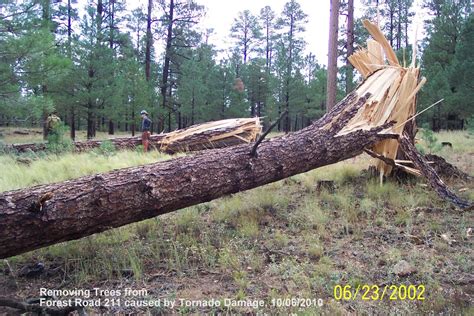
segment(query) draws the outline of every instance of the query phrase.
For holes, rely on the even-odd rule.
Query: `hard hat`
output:
[[[144,115],[148,115],[148,112],[146,110],[142,110],[140,113],[141,115],[146,114]]]

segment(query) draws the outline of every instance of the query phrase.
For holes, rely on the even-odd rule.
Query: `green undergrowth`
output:
[[[8,144],[35,143],[40,143],[44,142],[42,132],[43,134],[42,128],[34,128],[0,127],[0,132],[3,136],[3,141]],[[108,139],[112,137],[130,137],[132,132],[116,132],[115,135],[110,135],[106,132],[96,131],[96,135],[95,139]],[[85,130],[76,131],[76,140],[78,141],[87,140],[87,133]],[[68,128],[67,130],[63,131],[64,138],[66,139],[70,137]],[[28,132],[20,134],[14,132],[19,131]]]
[[[121,151],[117,152],[112,155],[108,149],[101,149],[101,151],[95,151],[83,153],[68,153],[60,155],[48,154],[50,155],[37,155],[28,157],[11,155],[0,155],[0,164],[2,168],[0,175],[0,192],[27,187],[39,184],[51,183],[76,178],[87,175],[106,172],[117,169],[146,164],[166,160],[172,157],[155,151],[144,154],[136,151]],[[107,154],[101,152],[105,150]]]
[[[34,288],[44,284],[66,284],[70,288],[104,284],[127,284],[161,290],[151,293],[152,297],[179,297],[199,299],[263,299],[267,304],[260,312],[270,314],[295,313],[299,315],[360,313],[365,314],[464,314],[469,312],[470,299],[464,293],[469,290],[465,282],[474,267],[471,259],[473,255],[472,238],[466,235],[474,220],[472,213],[456,210],[420,181],[413,180],[402,183],[387,179],[382,186],[364,170],[369,159],[364,156],[321,168],[261,187],[77,240],[51,246],[8,259],[0,264],[0,270],[14,270],[5,278],[18,284],[17,290],[26,284]],[[96,153],[56,156],[36,160],[27,168],[10,156],[2,156],[0,161],[17,170],[1,176],[3,190],[39,183],[58,181],[96,172],[167,159],[157,153],[117,152],[112,155],[103,155]],[[339,285],[360,285],[413,284],[426,286],[425,301],[338,301],[334,299],[334,286]],[[43,261],[50,270],[58,268],[60,273],[29,280],[19,277],[18,273],[26,264]],[[323,298],[324,307],[273,307],[272,299],[296,298]],[[186,313],[253,313],[253,309],[235,307],[224,310],[189,308]],[[412,274],[403,277],[394,274],[394,268],[403,259],[415,268]],[[472,195],[472,183],[450,183],[459,195],[467,198]],[[333,189],[318,188],[318,181],[333,181]],[[12,182],[15,174],[21,174],[19,183]],[[49,175],[47,167],[57,170],[54,176]],[[459,153],[463,163],[470,155]],[[455,242],[447,243],[446,233]],[[154,312],[143,308],[142,312]],[[163,310],[168,313],[177,311]]]

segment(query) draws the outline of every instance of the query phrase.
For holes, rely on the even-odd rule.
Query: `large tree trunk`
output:
[[[329,34],[328,57],[327,84],[327,99],[326,103],[327,109],[328,113],[336,103],[337,85],[337,49],[338,27],[339,8],[340,6],[339,0],[330,0],[330,21]]]
[[[419,155],[406,136],[402,135],[407,119],[415,113],[413,99],[422,84],[416,84],[418,69],[401,67],[393,51],[379,29],[368,21],[363,21],[366,27],[379,44],[357,54],[350,60],[366,79],[357,90],[349,95],[321,119],[303,130],[262,142],[262,137],[255,143],[217,150],[212,150],[193,156],[188,156],[150,165],[119,170],[100,175],[90,176],[55,184],[43,185],[0,194],[0,259],[56,243],[79,238],[214,199],[229,194],[250,189],[319,167],[347,159],[366,151],[385,162],[396,166],[395,158],[398,148],[398,142],[392,139],[398,138],[402,149],[418,169],[416,173],[424,175],[440,196],[463,208],[473,208],[470,203],[459,198],[443,184],[435,172]],[[384,50],[391,66],[385,66],[381,57],[376,55],[381,46]],[[184,133],[167,139],[166,147],[174,141],[188,134]],[[396,98],[397,102],[388,102],[386,91],[396,91],[390,98]],[[382,175],[390,169],[383,165],[378,167]]]
[[[360,97],[354,92],[346,98],[328,114],[306,129],[262,142],[258,149],[256,158],[250,155],[253,144],[248,144],[225,149],[205,151],[201,154],[183,157],[155,164],[118,170],[105,174],[90,176],[55,184],[43,185],[0,194],[0,259],[56,243],[79,238],[211,200],[229,194],[250,189],[326,165],[335,163],[360,154],[365,149],[384,139],[397,137],[393,134],[379,132],[394,123],[389,123],[367,130],[359,130],[340,136],[335,136],[365,102],[366,97]]]

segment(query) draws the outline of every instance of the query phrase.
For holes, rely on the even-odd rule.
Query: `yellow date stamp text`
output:
[[[335,285],[333,293],[335,301],[347,301],[351,300],[354,301],[358,299],[369,301],[380,301],[386,299],[394,301],[398,300],[402,301],[405,300],[416,301],[414,300],[425,301],[425,285],[407,285],[403,284],[397,285],[385,285],[381,286],[377,285],[360,284],[356,286],[348,285]]]

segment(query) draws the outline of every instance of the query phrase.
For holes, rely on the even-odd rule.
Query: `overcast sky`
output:
[[[275,11],[276,15],[279,16],[285,4],[289,0],[195,0],[206,7],[206,15],[200,24],[200,28],[205,29],[210,28],[214,28],[214,33],[209,39],[209,43],[216,45],[217,49],[222,49],[230,47],[232,43],[229,37],[231,25],[239,12],[248,9],[255,15],[259,15],[260,9],[268,5]],[[312,52],[316,57],[319,63],[326,64],[327,60],[329,19],[329,0],[297,0],[301,6],[303,11],[308,15],[308,22],[306,25],[306,31],[303,36],[307,44],[306,53]],[[422,38],[421,31],[422,26],[420,16],[415,16],[413,25],[409,26],[410,42],[413,41],[416,25],[419,25],[418,39]],[[360,16],[363,10],[359,0],[355,0],[355,13],[356,17]],[[135,4],[140,3],[145,9],[147,0],[127,0],[131,4]],[[415,0],[415,8],[422,0]]]
[[[237,17],[238,13],[246,9],[250,10],[253,14],[258,15],[261,8],[268,6],[272,7],[278,17],[283,10],[284,4],[289,0],[238,0],[232,1],[224,0],[198,0],[199,3],[205,5],[207,9],[207,14],[201,24],[215,29],[215,35],[210,39],[210,43],[224,43],[229,47],[231,43],[228,37],[233,20]],[[307,50],[315,54],[319,62],[323,62],[327,57],[329,16],[329,0],[299,0],[302,9],[308,16],[308,22],[306,25],[306,30],[304,37],[308,45]]]

